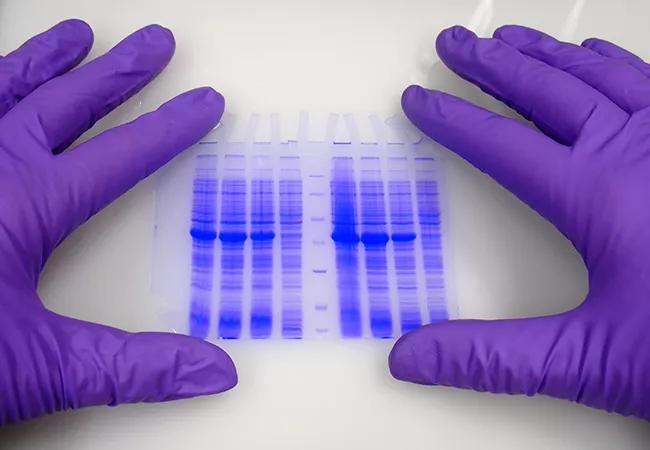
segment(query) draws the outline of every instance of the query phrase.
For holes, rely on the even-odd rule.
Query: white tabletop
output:
[[[80,17],[95,29],[93,56],[103,53],[129,32],[154,21],[173,29],[177,40],[176,56],[166,71],[141,94],[99,124],[89,135],[130,119],[183,90],[210,83],[227,97],[227,109],[232,113],[306,111],[397,113],[402,89],[413,82],[448,90],[501,111],[505,109],[435,63],[434,38],[442,28],[458,23],[470,26],[484,36],[503,23],[522,23],[577,42],[592,35],[610,39],[648,59],[650,3],[631,0],[460,1],[244,0],[221,1],[127,0],[59,0],[55,2],[24,0],[0,2],[0,53],[7,53],[28,37],[67,17]],[[224,395],[156,405],[127,405],[116,408],[98,407],[51,416],[0,431],[0,447],[10,449],[277,449],[525,449],[649,449],[650,428],[646,423],[547,398],[506,397],[437,387],[423,387],[393,381],[385,364],[390,342],[355,342],[229,342],[225,346],[239,367],[240,385]],[[579,303],[586,288],[586,273],[578,256],[557,231],[496,184],[455,157],[449,165],[450,194],[455,285],[463,317],[484,318],[522,317],[563,311]],[[47,306],[58,312],[132,330],[157,329],[156,302],[149,289],[153,183],[144,182],[71,236],[55,253],[43,275],[40,289]]]

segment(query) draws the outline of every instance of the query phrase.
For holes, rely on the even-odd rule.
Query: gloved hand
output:
[[[578,402],[588,406],[650,419],[650,192],[650,67],[632,54],[606,41],[591,39],[579,46],[561,42],[540,32],[517,26],[505,26],[495,31],[493,39],[481,39],[460,26],[443,31],[437,39],[437,53],[452,70],[530,119],[540,131],[473,105],[450,95],[413,86],[404,91],[402,102],[406,114],[422,131],[488,174],[555,225],[569,239],[582,256],[589,273],[589,292],[583,303],[574,310],[552,316],[512,320],[462,320],[426,326],[400,338],[389,355],[391,373],[398,379],[419,383],[452,386],[490,392],[529,395],[541,394]]]
[[[183,94],[134,121],[105,132],[65,153],[60,153],[94,123],[143,87],[167,65],[176,47],[171,32],[159,26],[151,25],[129,36],[108,53],[69,73],[87,54],[93,42],[92,30],[81,20],[67,20],[29,41],[0,60],[0,425],[66,409],[91,405],[165,401],[224,391],[236,385],[236,371],[229,357],[215,346],[190,337],[163,333],[132,333],[60,316],[45,309],[36,292],[39,273],[55,247],[76,227],[204,135],[217,123],[224,109],[223,97],[210,88],[196,89]]]

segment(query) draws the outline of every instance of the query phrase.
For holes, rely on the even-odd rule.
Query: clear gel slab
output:
[[[434,143],[418,134],[401,119],[383,120],[375,116],[330,115],[319,118],[304,113],[281,121],[279,115],[224,118],[220,126],[162,170],[157,179],[152,284],[164,323],[173,331],[210,339],[392,338],[425,324],[448,320],[457,314],[449,283],[448,244],[442,166]]]

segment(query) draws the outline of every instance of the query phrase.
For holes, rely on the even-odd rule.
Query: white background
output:
[[[104,52],[132,30],[156,21],[174,30],[178,52],[169,67],[145,92],[101,122],[89,135],[132,118],[177,93],[207,83],[224,93],[231,113],[309,111],[397,113],[402,89],[413,82],[448,90],[504,112],[503,108],[435,63],[434,38],[441,29],[460,22],[487,36],[500,23],[522,23],[577,42],[593,35],[610,39],[648,58],[650,4],[643,1],[488,1],[218,0],[74,1],[5,0],[0,2],[0,53],[8,52],[30,36],[67,17],[80,17],[95,29],[94,57]],[[251,449],[477,449],[650,449],[650,427],[645,423],[551,399],[499,396],[442,388],[416,386],[393,381],[387,369],[388,342],[228,342],[225,346],[239,367],[240,385],[224,395],[158,405],[128,405],[115,408],[101,407],[59,414],[0,431],[0,447],[12,449]],[[497,185],[461,161],[453,158],[449,168],[456,286],[463,317],[486,318],[522,317],[563,311],[579,303],[586,289],[586,273],[577,255],[559,233]],[[43,275],[40,290],[47,305],[58,312],[133,330],[156,329],[155,299],[149,292],[153,184],[150,180],[138,186],[71,236],[55,253]]]

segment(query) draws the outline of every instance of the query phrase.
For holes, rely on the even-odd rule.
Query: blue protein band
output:
[[[273,198],[274,192],[272,179],[253,179],[251,191],[251,232],[250,236],[252,241],[252,287],[251,306],[250,329],[251,337],[255,339],[265,339],[271,335],[273,321],[272,314],[273,286],[273,241],[275,237],[274,204]]]
[[[208,339],[231,339],[392,338],[431,322],[439,322],[454,316],[455,308],[449,297],[444,276],[450,269],[443,257],[440,194],[441,173],[434,142],[414,135],[399,118],[385,120],[373,115],[357,121],[350,116],[328,115],[323,122],[312,121],[307,114],[300,114],[297,129],[280,123],[278,115],[271,115],[270,122],[254,114],[247,122],[227,116],[221,126],[163,171],[156,182],[156,199],[152,288],[161,299],[161,317],[173,331]]]
[[[282,274],[282,334],[283,338],[298,339],[303,337],[302,312],[302,236],[303,216],[302,193],[303,189],[299,169],[281,168],[282,178],[279,183],[281,256]]]
[[[420,225],[423,260],[427,292],[426,298],[429,314],[429,321],[433,323],[448,320],[448,312],[446,307],[441,238],[441,224],[437,182],[432,179],[434,159],[430,158],[419,158],[420,162],[424,167],[418,171],[416,184],[418,211],[418,217]],[[432,168],[426,170],[427,165]]]
[[[236,339],[240,337],[242,326],[242,303],[243,291],[244,247],[247,236],[246,231],[246,180],[243,176],[243,168],[239,179],[234,177],[239,172],[234,170],[222,182],[222,197],[219,239],[221,243],[221,279],[218,336],[225,339]],[[230,155],[226,155],[226,164],[228,164]]]
[[[362,332],[360,304],[360,298],[358,248],[360,238],[357,232],[356,189],[354,174],[354,160],[349,157],[333,157],[332,162],[331,201],[332,205],[332,225],[333,229],[331,237],[335,244],[337,276],[337,287],[339,299],[339,312],[341,335],[346,338],[361,336]]]
[[[379,158],[361,158],[361,179],[360,183],[362,228],[361,240],[364,246],[369,306],[370,328],[373,336],[379,338],[388,338],[392,336],[392,320],[390,306],[389,286],[386,249],[389,238],[387,230],[383,181],[381,175]]]
[[[213,283],[214,257],[214,245],[216,237],[217,182],[216,167],[217,156],[212,155],[202,155],[197,160],[192,192],[192,202],[190,234],[192,238],[192,254],[190,299],[189,332],[192,336],[205,338],[209,333]]]
[[[403,180],[389,180],[389,189],[391,224],[392,231],[391,238],[393,242],[395,268],[400,316],[400,328],[403,334],[422,325],[418,294],[415,249],[414,241],[416,237],[412,204],[411,184],[407,178]]]

